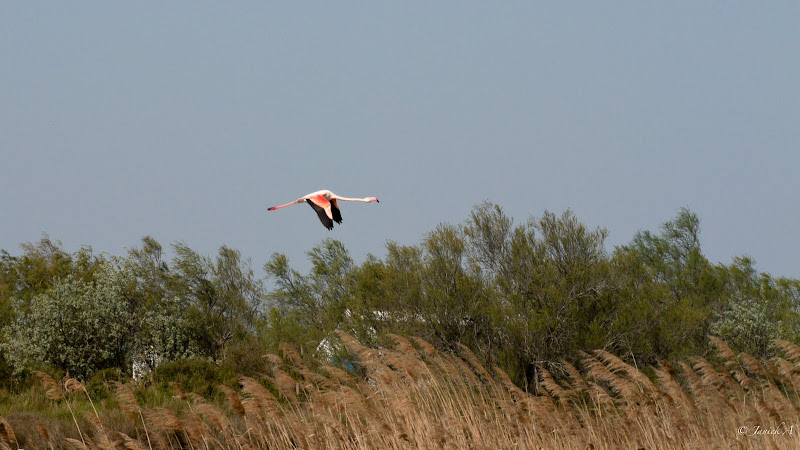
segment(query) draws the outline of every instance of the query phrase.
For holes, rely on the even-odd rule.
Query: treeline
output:
[[[382,346],[387,333],[420,337],[446,351],[466,344],[486,365],[502,367],[520,386],[529,386],[538,376],[538,370],[579,358],[579,351],[602,348],[637,365],[653,365],[659,360],[709,353],[707,334],[717,335],[736,350],[762,357],[770,355],[773,338],[800,342],[800,281],[756,272],[753,260],[741,256],[728,265],[711,263],[701,252],[699,217],[685,208],[657,232],[641,231],[626,245],[605,249],[606,229],[588,229],[570,210],[560,215],[549,213],[516,225],[499,206],[487,202],[476,206],[462,225],[443,224],[425,235],[418,245],[406,246],[389,241],[385,259],[370,256],[357,265],[341,242],[328,238],[308,252],[312,267],[306,275],[293,269],[284,255],[276,254],[263,266],[268,279],[259,278],[238,251],[222,246],[214,258],[202,256],[183,243],[172,244],[172,259],[166,262],[162,245],[149,236],[123,256],[100,255],[87,247],[71,254],[48,238],[22,245],[21,255],[0,251],[0,387],[12,388],[33,369],[52,368],[86,379],[102,369],[115,369],[130,377],[133,367],[152,368],[163,362],[192,358],[207,360],[246,375],[263,367],[262,353],[275,352],[283,341],[296,345],[306,357],[353,366],[335,331],[345,331],[369,346]]]

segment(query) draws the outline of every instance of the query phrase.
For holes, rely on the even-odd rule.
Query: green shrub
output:
[[[229,366],[218,366],[208,360],[198,359],[187,359],[164,363],[156,367],[152,374],[152,378],[155,385],[162,390],[173,389],[169,386],[169,382],[177,382],[181,384],[186,392],[193,392],[206,397],[212,397],[215,386],[222,384],[233,386],[238,382],[235,371]]]
[[[77,377],[89,377],[95,371],[110,367],[123,367],[132,335],[127,325],[131,320],[132,316],[122,289],[129,277],[121,268],[110,263],[103,266],[95,282],[91,283],[69,276],[57,283],[50,291],[32,297],[30,310],[21,312],[5,331],[3,346],[9,363],[19,370],[32,364],[47,364],[66,371]]]
[[[252,339],[247,342],[231,347],[226,353],[225,359],[223,361],[223,365],[228,367],[238,375],[253,376],[267,371],[266,361],[263,355],[266,351],[261,348],[258,343]]]
[[[113,387],[110,382],[122,382],[124,379],[119,369],[113,368],[107,368],[99,371],[95,373],[86,385],[86,388],[90,396],[97,401],[98,400],[106,398],[113,392]]]
[[[13,379],[13,385],[9,392],[17,394],[23,393],[28,391],[32,388],[41,386],[41,381],[39,377],[33,374],[33,371],[40,371],[45,373],[55,380],[60,380],[64,378],[65,372],[50,365],[41,363],[36,363],[28,366],[23,369],[16,372]]]
[[[769,305],[764,301],[753,299],[733,300],[710,327],[711,333],[719,337],[737,351],[744,352],[760,358],[764,358],[770,355],[773,339],[782,337],[779,332],[780,321],[770,316]]]

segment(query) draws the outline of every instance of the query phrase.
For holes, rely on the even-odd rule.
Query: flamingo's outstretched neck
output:
[[[379,202],[379,200],[375,197],[356,198],[352,198],[342,197],[334,194],[333,197],[334,198],[338,200],[347,201],[355,201],[368,203],[371,202]]]

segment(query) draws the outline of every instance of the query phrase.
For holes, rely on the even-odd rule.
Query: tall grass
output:
[[[356,358],[360,369],[358,377],[333,365],[309,368],[291,346],[281,348],[281,355],[267,355],[272,369],[257,378],[241,377],[239,391],[221,385],[216,401],[184,390],[180,383],[171,383],[175,399],[162,405],[142,406],[130,386],[117,384],[116,399],[119,410],[87,408],[80,414],[72,412],[73,395],[87,393],[77,381],[69,380],[64,384],[42,377],[47,396],[69,411],[73,426],[70,434],[61,429],[56,439],[45,423],[29,415],[12,413],[0,420],[0,448],[56,448],[63,447],[113,449],[307,448],[320,449],[411,448],[558,448],[571,449],[604,448],[800,448],[800,396],[800,347],[782,340],[775,343],[783,355],[764,362],[733,351],[719,339],[711,338],[718,351],[713,363],[699,356],[674,364],[664,362],[643,371],[602,350],[583,354],[577,365],[561,360],[561,370],[539,370],[538,396],[519,389],[500,368],[485,368],[465,346],[456,355],[440,353],[423,340],[392,336],[394,347],[377,349],[365,347],[349,335],[340,334],[342,342]]]

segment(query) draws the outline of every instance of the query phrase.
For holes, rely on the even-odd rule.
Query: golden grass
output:
[[[800,399],[796,388],[800,383],[800,348],[785,341],[775,342],[784,355],[765,362],[744,354],[737,355],[718,338],[710,338],[718,350],[718,366],[699,356],[673,365],[663,362],[648,370],[652,378],[607,351],[584,353],[577,365],[561,360],[562,371],[539,368],[538,396],[522,390],[499,368],[486,369],[468,348],[459,346],[459,356],[441,353],[422,340],[391,336],[395,348],[371,349],[342,332],[341,340],[357,358],[366,375],[358,379],[342,369],[324,365],[315,371],[306,367],[296,349],[283,345],[280,356],[270,354],[271,373],[240,379],[241,391],[220,387],[225,399],[220,403],[184,390],[180,384],[172,383],[178,403],[151,407],[141,406],[129,385],[117,384],[116,401],[129,421],[127,429],[114,428],[109,411],[85,410],[80,424],[73,413],[72,435],[50,433],[47,424],[37,419],[34,426],[26,426],[15,415],[0,419],[0,448],[193,449],[226,448],[234,449],[289,448],[315,449],[496,448],[632,449],[701,448],[800,448]],[[39,374],[47,397],[70,410],[71,395],[88,395],[82,385],[72,378],[62,385],[43,374]]]

